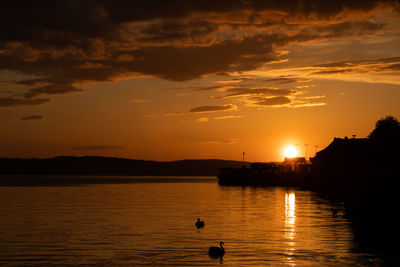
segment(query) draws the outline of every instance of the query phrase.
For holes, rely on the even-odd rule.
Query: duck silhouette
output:
[[[199,228],[203,228],[205,224],[204,221],[201,221],[200,218],[197,218],[197,220],[195,224],[195,225],[199,230]]]
[[[214,258],[218,258],[222,257],[225,253],[224,247],[223,246],[224,242],[221,241],[220,243],[220,247],[212,246],[209,248],[209,252],[208,253],[210,257]]]

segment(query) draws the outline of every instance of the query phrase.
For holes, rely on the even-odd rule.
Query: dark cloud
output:
[[[61,1],[44,0],[34,2],[26,0],[4,0],[0,11],[1,25],[9,25],[1,28],[4,33],[3,38],[20,40],[34,37],[43,32],[66,32],[74,33],[84,36],[98,36],[111,31],[129,22],[137,22],[161,19],[181,19],[196,14],[213,13],[221,16],[228,13],[234,12],[253,11],[252,18],[259,12],[268,11],[284,12],[290,15],[306,16],[330,17],[340,13],[345,10],[353,10],[368,11],[383,4],[396,6],[397,0],[382,0],[348,1],[342,0],[330,1],[314,0],[304,1],[300,0],[286,1],[273,0],[269,1],[254,0],[250,1],[235,0],[215,1],[208,0],[198,1],[192,1],[172,0],[167,2],[158,0],[136,1],[96,0],[77,1],[79,0]],[[3,31],[10,28],[17,32]]]
[[[296,78],[286,77],[280,77],[276,78],[273,78],[264,80],[264,82],[280,83],[283,84],[288,83],[292,83],[297,82],[297,79]]]
[[[240,83],[244,81],[251,81],[256,79],[255,77],[245,76],[240,76],[236,78],[232,78],[228,80],[226,80],[216,81],[219,83],[227,84],[236,83]]]
[[[272,44],[282,45],[288,42],[286,38],[276,35],[267,35],[263,36],[257,36],[237,41],[226,41],[211,46],[187,47],[148,47],[141,50],[131,52],[138,60],[131,63],[129,67],[130,70],[171,80],[180,81],[199,78],[206,74],[214,74],[227,71],[242,71],[255,69],[264,63],[273,60],[275,57],[272,52]]]
[[[304,1],[300,0],[286,1],[280,1],[276,0],[268,1],[252,0],[254,1],[227,0],[219,2],[209,0],[199,1],[192,1],[172,0],[167,2],[156,0],[140,1],[91,0],[81,1],[76,0],[62,1],[43,0],[36,2],[24,0],[4,0],[0,12],[0,29],[1,35],[0,40],[7,41],[31,41],[44,42],[48,44],[64,46],[74,44],[80,39],[88,37],[93,38],[106,38],[116,40],[121,39],[121,30],[126,29],[128,23],[135,23],[151,21],[156,22],[153,26],[146,25],[139,30],[153,36],[168,38],[168,36],[186,36],[188,33],[195,36],[202,33],[208,33],[213,30],[215,26],[201,21],[197,22],[188,21],[187,18],[201,15],[206,18],[208,14],[221,18],[228,17],[232,13],[250,14],[245,20],[252,23],[265,12],[275,12],[275,14],[283,14],[287,17],[295,16],[296,18],[333,17],[344,11],[370,11],[383,5],[396,7],[398,2],[394,0],[383,0],[347,1],[343,0],[331,1],[314,0]],[[185,22],[178,23],[173,20],[184,20]],[[192,29],[189,33],[186,28]]]
[[[193,108],[186,111],[176,112],[179,113],[201,113],[218,112],[225,111],[236,110],[237,108],[235,105],[231,104],[225,104],[227,105],[223,105],[217,106],[218,105],[210,106],[202,106]]]
[[[104,145],[89,145],[87,146],[79,146],[72,148],[75,150],[117,150],[122,149],[124,148],[120,146]]]
[[[26,92],[21,99],[14,99],[14,103],[6,106],[37,104],[49,101],[37,98],[38,96],[70,93],[82,91],[81,86],[87,83],[116,80],[137,75],[149,75],[176,81],[183,81],[202,77],[206,75],[247,71],[257,69],[266,63],[276,61],[280,56],[275,50],[292,43],[299,43],[332,38],[347,38],[375,34],[383,30],[386,25],[377,23],[364,14],[386,7],[393,10],[399,2],[394,0],[332,1],[311,0],[277,1],[247,1],[237,0],[215,1],[184,1],[180,0],[164,1],[155,0],[141,1],[90,0],[50,1],[7,0],[2,2],[0,14],[0,69],[37,77],[14,83],[27,85]],[[274,82],[295,82],[289,78]],[[13,101],[2,99],[2,103],[9,103]]]
[[[334,62],[319,64],[313,65],[316,67],[320,67],[324,68],[325,67],[329,68],[340,67],[348,67],[362,65],[367,65],[382,64],[386,64],[399,63],[400,61],[400,57],[392,57],[388,58],[383,58],[371,60],[366,60],[348,61]]]
[[[367,73],[380,73],[391,72],[398,73],[400,70],[400,57],[393,57],[389,58],[385,58],[370,60],[347,61],[335,62],[314,65],[315,70],[309,74],[316,75],[328,75],[342,73],[354,74]]]
[[[56,94],[62,94],[71,93],[82,92],[83,90],[70,85],[48,85],[46,86],[38,87],[30,89],[29,91],[24,94],[24,97],[30,99],[43,94],[49,95]]]
[[[347,22],[334,23],[329,25],[321,26],[317,26],[311,27],[306,29],[305,32],[309,31],[317,32],[319,36],[327,38],[333,38],[337,37],[339,38],[347,36],[356,35],[367,35],[376,33],[380,31],[384,28],[386,24],[382,23],[376,23],[369,21],[345,21]]]
[[[225,104],[227,105],[217,106],[203,106],[190,109],[189,112],[194,113],[199,113],[212,112],[225,111],[232,110],[236,109],[236,106],[231,104]]]
[[[52,100],[48,98],[24,99],[18,98],[0,98],[0,107],[11,107],[27,105],[38,105],[49,102]]]
[[[334,63],[327,63],[314,65],[315,67],[328,68],[339,68],[348,67],[354,64],[350,63],[351,62],[336,62]]]
[[[215,31],[218,27],[218,25],[211,23],[203,21],[196,21],[187,23],[183,23],[178,20],[167,20],[152,24],[142,30],[141,32],[144,36],[139,39],[139,41],[146,42],[154,43],[165,42],[172,42],[175,40],[179,40],[186,39],[189,41],[194,38],[202,37]]]
[[[216,90],[225,88],[227,86],[222,85],[218,85],[216,86],[200,87],[194,88],[194,90],[205,91],[212,90]]]
[[[40,120],[44,118],[43,116],[39,115],[32,115],[30,116],[29,116],[21,118],[22,121],[33,120]]]
[[[296,92],[293,90],[286,89],[266,88],[232,88],[225,91],[229,94],[227,94],[219,98],[224,98],[241,96],[258,95],[284,95],[284,96],[293,94]]]
[[[280,35],[266,35],[258,36],[237,41],[226,41],[211,46],[187,47],[175,47],[171,46],[159,47],[145,47],[122,52],[111,50],[107,50],[108,55],[101,59],[91,60],[92,55],[70,54],[73,52],[61,52],[55,57],[50,54],[57,52],[50,50],[32,52],[31,58],[18,58],[20,53],[11,49],[4,53],[0,54],[0,69],[6,69],[18,71],[27,74],[44,75],[48,76],[42,79],[31,79],[25,82],[33,85],[44,83],[51,86],[61,88],[61,93],[66,88],[59,85],[71,86],[75,83],[91,81],[108,81],[136,73],[151,75],[171,80],[182,81],[197,78],[207,74],[229,71],[241,71],[254,69],[266,62],[275,58],[272,52],[272,44],[283,45],[289,41]],[[130,61],[118,60],[122,54],[134,59]],[[91,62],[92,68],[83,68],[81,68]],[[29,48],[21,47],[22,51]]]
[[[338,70],[323,70],[310,73],[312,75],[318,74],[319,75],[325,75],[334,74],[343,73],[347,73],[351,72],[351,69],[342,69]]]
[[[291,101],[289,98],[282,96],[277,96],[279,97],[263,98],[258,98],[254,100],[257,100],[252,103],[252,104],[262,106],[278,106],[285,105],[291,103]]]
[[[388,71],[399,72],[400,70],[400,63],[396,64],[394,64],[382,67],[377,70],[381,71]]]

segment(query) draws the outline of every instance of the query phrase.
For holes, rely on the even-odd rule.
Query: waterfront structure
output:
[[[346,138],[336,138],[324,149],[316,153],[315,157],[310,159],[312,168],[312,180],[311,182],[313,186],[319,186],[334,187],[346,185],[362,183],[362,179],[366,179],[367,175],[371,170],[367,166],[373,166],[371,151],[372,151],[371,142],[368,138]]]
[[[217,175],[220,185],[239,185],[243,186],[247,185],[276,186],[300,186],[308,183],[310,167],[309,163],[307,163],[304,157],[298,157],[294,158],[285,158],[285,161],[281,162],[265,163],[253,163],[248,166],[242,166],[242,168],[227,168],[221,169],[219,174]]]

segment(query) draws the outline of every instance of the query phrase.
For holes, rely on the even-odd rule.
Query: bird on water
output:
[[[200,218],[197,218],[197,222],[195,224],[197,228],[203,228],[205,224],[204,221],[201,221]]]
[[[209,248],[209,252],[208,253],[210,257],[219,258],[217,257],[222,257],[225,253],[225,251],[223,247],[224,242],[221,241],[220,243],[220,247],[212,246]]]

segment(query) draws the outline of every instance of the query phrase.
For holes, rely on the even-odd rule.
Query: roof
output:
[[[334,138],[331,144],[330,144],[323,150],[317,152],[316,157],[318,159],[326,157],[337,156],[343,157],[345,158],[363,155],[365,156],[368,152],[370,148],[370,140],[367,138]]]

